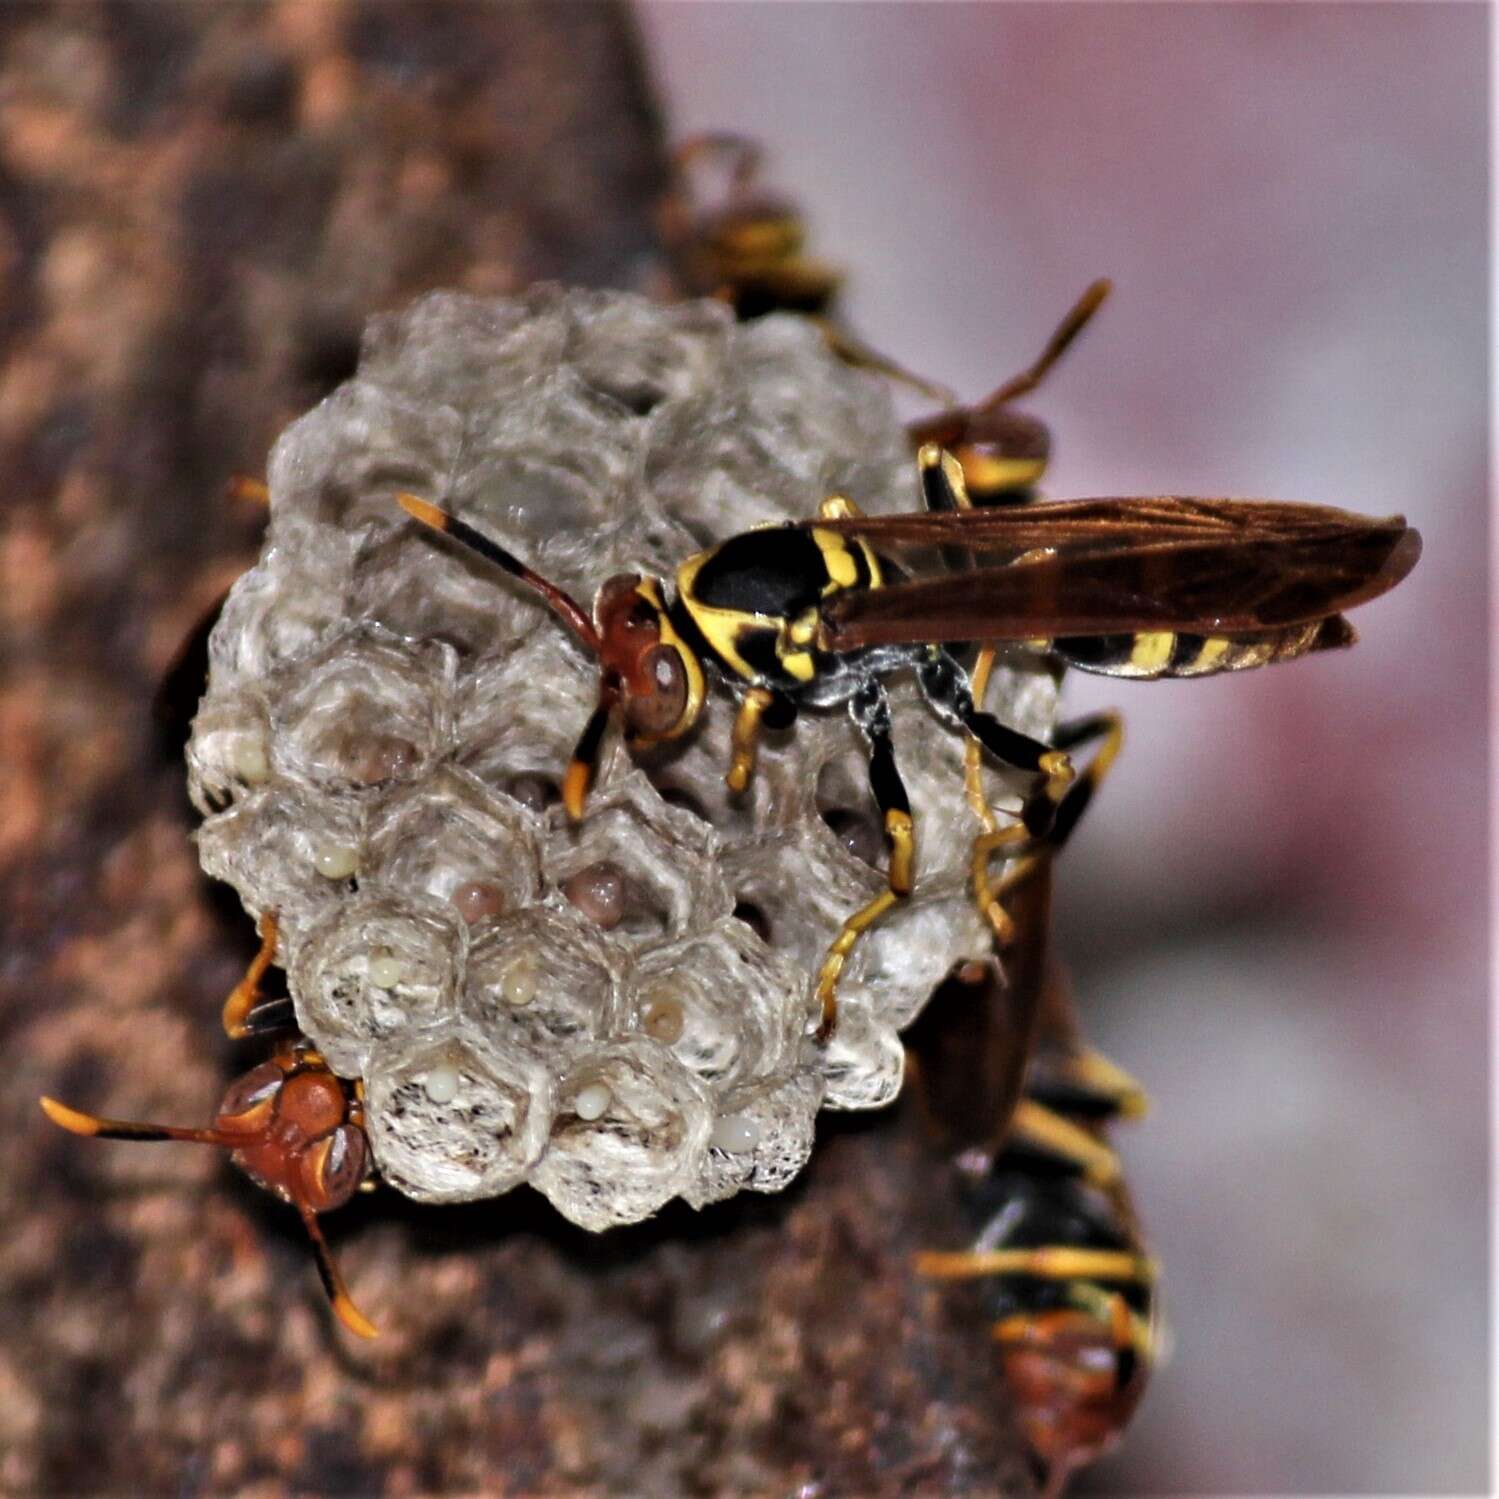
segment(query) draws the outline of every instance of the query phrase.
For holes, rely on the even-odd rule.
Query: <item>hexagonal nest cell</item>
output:
[[[837,361],[811,324],[781,316],[740,327],[717,303],[658,305],[633,295],[542,288],[514,301],[436,294],[369,324],[357,375],[282,435],[270,461],[271,521],[260,563],[237,582],[210,643],[211,674],[187,756],[204,868],[234,885],[250,912],[278,911],[283,962],[300,1025],[341,1074],[365,1079],[371,1148],[383,1177],[413,1198],[443,1202],[491,1196],[528,1180],[573,1221],[596,1230],[646,1216],[677,1195],[699,1206],[743,1189],[778,1191],[805,1163],[819,1107],[878,1107],[899,1091],[903,1056],[897,1034],[952,965],[988,951],[987,931],[965,892],[972,821],[963,800],[960,745],[905,684],[892,683],[895,742],[916,810],[918,873],[913,899],[856,946],[840,987],[840,1025],[830,1045],[815,1042],[814,975],[842,920],[884,886],[885,851],[866,782],[864,744],[845,712],[806,713],[791,731],[767,734],[757,784],[737,798],[723,788],[734,699],[720,682],[693,734],[633,759],[611,730],[584,820],[573,828],[558,803],[557,782],[597,693],[595,666],[533,593],[407,518],[395,500],[405,490],[444,505],[584,600],[614,571],[671,575],[689,552],[760,523],[807,517],[835,491],[875,514],[918,505],[914,463],[884,384]],[[1045,733],[1056,707],[1052,679],[1019,664],[1000,671],[991,704],[1024,732]]]

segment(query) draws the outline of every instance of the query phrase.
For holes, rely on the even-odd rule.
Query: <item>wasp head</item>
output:
[[[609,716],[618,709],[631,744],[648,744],[678,737],[692,727],[706,698],[703,671],[698,657],[673,627],[664,602],[660,580],[622,573],[607,580],[596,596],[594,613],[601,673],[599,700],[570,763],[563,783],[563,800],[571,817],[580,818]]]
[[[1059,1492],[1067,1474],[1105,1454],[1114,1446],[1138,1403],[1148,1372],[1148,1360],[1136,1346],[1128,1304],[1116,1294],[1099,1310],[1057,1309],[1011,1318],[996,1327],[1006,1379],[1027,1444],[1047,1472],[1046,1493]]]

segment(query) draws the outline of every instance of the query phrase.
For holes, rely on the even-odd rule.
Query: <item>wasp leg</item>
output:
[[[929,704],[946,723],[964,729],[1001,763],[1044,778],[1040,791],[1028,804],[1023,815],[1027,830],[1034,836],[1044,834],[1051,824],[1058,804],[1075,776],[1066,750],[1053,747],[1011,728],[975,706],[968,676],[956,658],[946,648],[934,645],[916,667],[918,683]]]
[[[1148,1112],[1149,1098],[1142,1085],[1129,1073],[1098,1051],[1088,1048],[1069,1059],[1060,1077],[1067,1085],[1092,1095],[1102,1101],[1117,1114],[1126,1118],[1140,1118]]]
[[[1014,942],[1014,924],[1005,912],[1005,898],[1032,874],[1040,860],[1051,858],[1064,845],[1117,756],[1123,737],[1122,719],[1116,713],[1104,712],[1058,726],[1055,738],[1060,751],[1067,752],[1100,737],[1104,742],[1082,773],[1072,782],[1048,817],[1042,834],[1033,833],[1030,819],[1001,828],[992,828],[976,838],[972,849],[971,878],[975,900],[989,922],[1001,947]],[[1012,861],[997,886],[991,880],[989,870],[994,855],[1005,852]],[[974,784],[970,777],[970,800]]]
[[[924,507],[935,514],[974,509],[966,484],[961,465],[955,457],[936,443],[924,443],[917,453],[919,480],[922,488]]]
[[[1063,1280],[1113,1280],[1149,1284],[1157,1278],[1157,1266],[1150,1257],[1127,1250],[1093,1249],[1064,1245],[1044,1245],[1036,1248],[976,1249],[953,1251],[921,1251],[916,1255],[915,1272],[926,1279],[945,1280],[975,1279],[993,1275],[1014,1275]]]
[[[237,1039],[275,1034],[295,1029],[297,1024],[293,1002],[288,996],[257,1003],[245,1017]]]
[[[889,700],[881,683],[876,679],[867,680],[850,701],[850,713],[870,743],[870,786],[882,816],[890,851],[887,889],[848,919],[830,947],[819,972],[816,990],[822,1013],[816,1039],[824,1043],[831,1035],[837,1019],[836,987],[844,965],[858,937],[911,891],[914,872],[914,836],[908,796],[894,757]]]
[[[819,505],[818,514],[820,519],[827,520],[856,519],[862,518],[863,512],[854,502],[841,495],[827,496]]]
[[[1100,1187],[1107,1187],[1118,1181],[1122,1171],[1117,1155],[1096,1136],[1033,1098],[1025,1097],[1017,1104],[1011,1118],[1007,1140],[1055,1155],[1077,1167],[1086,1180]]]
[[[771,688],[753,687],[747,691],[741,701],[731,734],[731,763],[724,779],[731,793],[739,794],[747,788],[755,770],[759,736],[762,725],[774,729],[788,728],[795,720],[797,712],[795,703],[783,693]]]
[[[268,911],[262,915],[259,927],[261,945],[242,978],[225,1001],[222,1012],[222,1022],[226,1035],[233,1040],[243,1039],[264,1027],[250,1025],[251,1012],[265,999],[259,985],[266,971],[274,962],[278,938],[278,921],[276,912]]]

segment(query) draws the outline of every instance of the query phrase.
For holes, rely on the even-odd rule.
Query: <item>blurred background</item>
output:
[[[1097,274],[1115,278],[1115,297],[1029,406],[1057,438],[1053,496],[1171,492],[1295,499],[1407,516],[1425,535],[1425,559],[1402,589],[1357,616],[1358,648],[1241,678],[1150,685],[1072,678],[1072,711],[1113,703],[1127,711],[1127,750],[1060,873],[1061,936],[1094,1040],[1148,1084],[1156,1108],[1123,1142],[1126,1165],[1164,1271],[1175,1346],[1120,1455],[1083,1481],[1099,1493],[1439,1493],[1487,1491],[1486,726],[1487,9],[1473,6],[647,4],[639,12],[672,134],[731,128],[766,142],[772,180],[808,210],[815,250],[849,266],[848,322],[875,346],[974,399],[1030,360],[1073,297]]]

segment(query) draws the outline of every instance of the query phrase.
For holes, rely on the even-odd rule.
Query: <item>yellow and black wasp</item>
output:
[[[908,1064],[932,1132],[944,1151],[969,1241],[959,1250],[928,1250],[916,1257],[916,1274],[936,1282],[969,1284],[1046,1496],[1060,1495],[1069,1475],[1114,1447],[1131,1417],[1163,1347],[1155,1263],[1147,1251],[1106,1130],[1112,1120],[1144,1112],[1145,1094],[1127,1074],[1081,1043],[1066,976],[1050,940],[1053,863],[1115,759],[1123,736],[1117,715],[1101,714],[1087,724],[1099,747],[1064,794],[1044,836],[998,826],[983,800],[977,753],[968,755],[968,795],[991,840],[1005,841],[1010,858],[991,897],[1003,907],[1008,925],[1002,970],[992,962],[948,981],[907,1034]],[[993,658],[986,648],[974,666],[974,682],[980,695]]]
[[[900,381],[937,400],[951,400],[951,392],[910,372],[864,343],[837,318],[835,305],[845,278],[841,268],[807,253],[805,219],[792,201],[761,187],[762,149],[756,141],[728,132],[708,132],[683,140],[672,153],[670,188],[658,206],[658,230],[682,295],[716,299],[729,305],[741,322],[778,312],[795,313],[815,323],[834,352],[848,363]],[[704,178],[718,176],[721,191],[703,193]]]
[[[677,738],[691,729],[705,706],[710,669],[740,695],[726,783],[736,793],[749,785],[761,727],[787,728],[801,710],[846,705],[870,747],[870,782],[891,850],[886,890],[845,922],[818,974],[821,1039],[833,1031],[838,977],[858,935],[913,888],[915,836],[894,749],[885,677],[908,669],[939,719],[970,736],[998,762],[1034,778],[1021,823],[1032,837],[1044,834],[1074,774],[1068,752],[1090,734],[1063,724],[1050,744],[1022,734],[978,706],[957,649],[974,642],[1010,641],[1085,671],[1134,678],[1184,677],[1251,668],[1354,642],[1342,612],[1386,592],[1410,570],[1420,553],[1419,535],[1400,517],[1376,519],[1315,505],[1175,497],[1091,499],[975,509],[960,462],[936,443],[926,443],[916,459],[925,512],[866,517],[844,496],[829,497],[816,519],[755,528],[691,556],[678,567],[672,592],[662,580],[623,573],[602,584],[591,614],[497,543],[429,501],[403,494],[399,502],[414,518],[471,548],[538,592],[600,664],[600,696],[564,777],[563,800],[571,816],[580,818],[606,728],[617,713],[635,745]],[[903,547],[970,557],[977,566],[911,577],[888,554]]]

